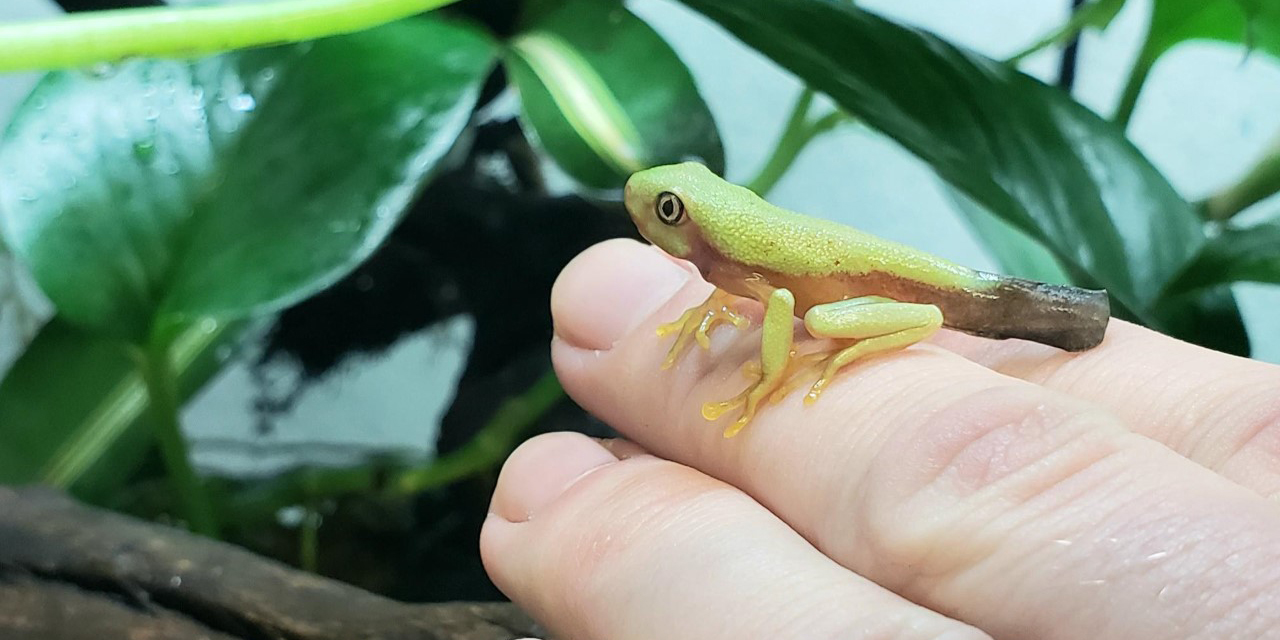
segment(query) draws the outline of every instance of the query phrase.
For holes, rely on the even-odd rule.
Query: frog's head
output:
[[[702,164],[687,162],[654,167],[634,173],[627,182],[624,192],[625,205],[634,223],[645,238],[672,256],[689,259],[703,241],[700,219],[712,211],[725,187],[732,187]]]

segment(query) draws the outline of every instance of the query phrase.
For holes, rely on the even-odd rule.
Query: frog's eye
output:
[[[656,214],[663,223],[674,226],[679,224],[684,220],[685,214],[685,206],[679,197],[670,192],[661,192],[656,199]]]

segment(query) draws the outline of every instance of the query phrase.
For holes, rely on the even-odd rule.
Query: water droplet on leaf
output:
[[[149,139],[137,141],[133,145],[133,153],[136,159],[144,163],[149,163],[154,156],[155,150],[154,140]]]
[[[246,93],[242,93],[231,98],[228,102],[228,106],[233,110],[241,112],[248,112],[253,110],[256,106],[256,102],[252,95]]]
[[[100,62],[92,65],[88,70],[89,74],[96,79],[108,79],[115,75],[118,69],[116,64],[105,62]]]
[[[172,176],[178,174],[180,170],[180,166],[175,160],[168,158],[155,162],[156,169],[166,175]]]

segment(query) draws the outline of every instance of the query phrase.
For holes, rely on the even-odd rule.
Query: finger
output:
[[[1134,430],[1166,445],[1183,455],[1271,498],[1280,496],[1280,367],[1195,346],[1122,321],[1113,321],[1103,344],[1092,350],[1074,354],[1023,341],[991,341],[951,332],[940,334],[934,342],[992,369],[1107,406]]]
[[[503,468],[481,539],[482,557],[493,580],[508,596],[566,640],[684,639],[877,638],[976,640],[988,637],[967,626],[910,603],[832,563],[762,507],[734,489],[686,467],[641,454],[621,461],[598,443],[579,434],[560,433],[537,437],[516,450]]]
[[[1002,637],[1078,638],[1165,637],[1207,629],[1206,637],[1248,636],[1280,615],[1273,586],[1280,577],[1280,514],[1261,497],[1128,430],[1114,416],[1080,400],[993,372],[944,350],[923,345],[851,365],[810,409],[793,397],[763,411],[740,438],[727,441],[698,414],[701,403],[736,394],[745,382],[735,373],[740,363],[758,351],[758,334],[716,333],[711,353],[693,352],[672,372],[659,372],[666,344],[655,339],[652,328],[705,297],[705,284],[694,279],[665,303],[642,290],[666,262],[637,243],[612,242],[590,249],[565,270],[552,295],[557,333],[552,354],[563,385],[580,404],[655,454],[682,462],[740,488],[786,521],[829,557],[908,598]],[[623,290],[653,306],[631,305],[632,315],[612,310],[614,325],[602,321],[597,304],[606,289]]]

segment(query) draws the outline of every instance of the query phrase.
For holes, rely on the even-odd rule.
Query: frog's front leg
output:
[[[778,390],[784,380],[789,363],[794,355],[793,345],[795,298],[788,289],[773,289],[765,300],[766,306],[762,330],[761,355],[758,380],[736,397],[723,402],[706,403],[701,411],[707,420],[715,420],[725,413],[739,406],[744,407],[741,416],[725,429],[724,437],[733,437],[752,420],[761,402]]]
[[[685,311],[680,318],[673,322],[660,325],[657,329],[657,334],[661,337],[677,333],[677,337],[662,365],[663,370],[670,368],[694,340],[705,349],[710,347],[708,332],[718,324],[729,323],[740,330],[748,325],[748,319],[730,308],[736,297],[717,287],[703,303]]]
[[[929,337],[942,326],[943,316],[937,305],[905,303],[877,296],[867,296],[814,306],[805,314],[804,323],[809,333],[816,337],[838,340],[837,347],[823,354],[807,354],[806,365],[810,368],[818,368],[822,371],[805,398],[806,405],[814,402],[841,368],[858,359],[874,354],[904,348]],[[793,372],[790,377],[793,381],[804,372]]]

